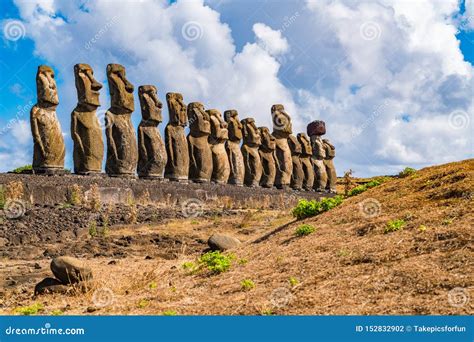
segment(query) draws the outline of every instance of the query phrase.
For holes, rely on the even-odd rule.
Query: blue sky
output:
[[[186,102],[201,101],[209,108],[238,109],[241,117],[254,116],[259,126],[271,126],[270,105],[283,102],[292,116],[295,132],[304,131],[307,122],[320,118],[327,122],[328,136],[337,147],[336,165],[339,173],[352,167],[358,176],[393,173],[406,166],[418,167],[473,157],[473,124],[474,2],[452,0],[401,2],[387,0],[354,2],[348,1],[229,1],[225,0],[199,1],[117,1],[114,8],[110,1],[15,1],[7,0],[1,2],[0,105],[0,172],[32,162],[32,142],[29,130],[29,109],[36,101],[35,75],[38,64],[49,64],[56,70],[60,101],[58,114],[67,143],[67,167],[71,167],[72,145],[69,135],[69,116],[76,102],[72,65],[79,62],[92,64],[99,81],[105,84],[101,94],[102,111],[107,109],[109,100],[105,76],[106,63],[117,62],[125,65],[133,84],[157,84],[161,101],[167,91],[181,91]],[[18,33],[5,31],[12,23],[20,23]],[[138,124],[140,117],[138,101],[133,123]],[[91,45],[91,39],[98,34],[100,38]]]

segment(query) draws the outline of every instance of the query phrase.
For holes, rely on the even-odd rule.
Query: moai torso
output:
[[[245,168],[244,185],[251,187],[258,187],[262,174],[262,166],[260,156],[258,150],[261,143],[261,137],[255,123],[254,119],[250,118],[246,118],[241,121],[243,128],[242,127],[243,137],[243,144],[241,148]]]
[[[131,116],[134,110],[134,97],[133,95],[134,87],[126,78],[125,68],[121,65],[117,64],[109,64],[107,67],[107,75],[111,101],[111,106],[106,113],[105,118],[107,145],[107,152],[106,171],[109,176],[134,177],[138,158],[138,150],[136,137],[134,128],[131,120]]]
[[[102,134],[102,130],[96,114],[96,110],[100,105],[99,97],[102,86],[94,77],[92,68],[86,64],[76,64],[74,68],[76,91],[77,89],[78,102],[76,107],[71,114],[71,133],[74,144],[73,156],[74,164],[74,173],[83,175],[87,174],[100,173],[102,169],[102,164],[104,153],[104,144]]]
[[[301,162],[304,175],[303,188],[308,191],[312,190],[314,182],[314,172],[313,165],[311,160],[312,152],[311,143],[309,137],[304,133],[300,133],[296,136],[301,145],[302,151],[300,157]]]
[[[319,192],[323,192],[325,189],[327,181],[327,175],[326,168],[324,164],[324,159],[326,158],[326,154],[323,141],[321,137],[321,133],[326,131],[320,127],[324,127],[324,122],[322,125],[320,121],[315,121],[307,125],[307,132],[310,137],[312,150],[312,161],[315,174],[315,178],[313,186],[313,189]]]
[[[275,139],[270,133],[269,129],[266,127],[259,127],[259,131],[261,138],[261,144],[259,148],[259,154],[261,159],[262,167],[262,176],[260,180],[260,186],[267,188],[271,188],[273,187],[276,174],[276,169],[274,156],[276,145]]]
[[[245,171],[244,163],[240,145],[243,136],[242,131],[242,124],[239,120],[238,116],[238,112],[235,110],[228,110],[224,112],[225,121],[226,121],[228,125],[228,132],[229,138],[226,142],[226,150],[230,166],[229,184],[234,184],[238,186],[242,186],[244,181]]]
[[[188,122],[187,117],[187,107],[183,100],[183,96],[179,93],[167,93],[166,97],[169,115],[169,122],[165,129],[165,146],[168,158],[165,170],[165,177],[172,181],[187,182],[189,170],[189,156],[188,145],[184,129]]]
[[[137,171],[140,178],[162,179],[167,159],[165,146],[157,126],[163,121],[162,116],[162,102],[158,99],[156,87],[151,85],[139,86],[139,96],[142,118],[138,128],[138,145],[139,157]]]
[[[211,132],[210,121],[209,115],[206,112],[202,103],[197,102],[193,102],[189,104],[187,109],[188,119],[190,126],[190,131],[188,135],[188,145],[190,162],[189,171],[189,179],[195,182],[201,183],[210,181],[212,174],[213,165],[212,162],[212,154],[208,139]]]
[[[272,133],[276,140],[275,160],[276,164],[276,173],[275,184],[277,188],[284,189],[290,185],[292,172],[292,161],[291,152],[289,148],[287,139],[292,132],[291,120],[289,116],[285,111],[284,107],[280,103],[272,106],[273,133]]]
[[[292,157],[292,161],[293,167],[291,180],[290,187],[295,190],[301,190],[303,186],[304,176],[303,167],[300,158],[302,152],[302,148],[300,143],[294,135],[290,135],[288,138],[288,143],[291,151]]]
[[[65,146],[61,127],[56,114],[56,108],[59,103],[56,84],[54,77],[54,71],[49,66],[41,65],[38,69],[36,77],[37,93],[37,103],[32,108],[30,114],[30,121],[34,144],[33,165],[33,169],[35,173],[56,173],[64,170]]]
[[[210,118],[211,129],[211,133],[208,139],[211,148],[213,168],[211,180],[216,183],[221,184],[227,184],[230,173],[230,167],[228,158],[225,147],[225,143],[228,139],[228,133],[227,124],[223,119],[221,114],[218,110],[212,109],[206,111]]]
[[[324,160],[324,164],[326,169],[327,176],[328,178],[326,186],[326,191],[333,193],[336,193],[336,188],[337,176],[336,171],[333,160],[335,156],[335,147],[330,143],[328,139],[323,139],[323,143],[325,151],[326,156]]]

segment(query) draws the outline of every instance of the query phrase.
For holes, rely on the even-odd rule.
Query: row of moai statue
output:
[[[169,111],[169,122],[165,129],[165,139],[161,137],[158,126],[162,121],[162,105],[154,85],[143,85],[138,88],[142,119],[138,127],[138,140],[131,119],[134,108],[134,86],[127,80],[125,68],[118,64],[109,64],[106,69],[111,101],[111,105],[105,115],[105,125],[107,145],[106,174],[116,177],[135,177],[135,173],[141,178],[185,182],[189,180],[200,183],[209,182],[270,188],[325,191],[335,192],[336,174],[333,162],[336,148],[321,136],[325,134],[324,121],[314,121],[307,126],[307,133],[292,134],[291,119],[281,104],[272,105],[273,133],[266,127],[257,127],[253,118],[239,119],[237,110],[225,110],[223,117],[217,109],[205,110],[203,103],[193,102],[186,105],[180,93],[166,93],[166,100]],[[74,71],[78,102],[71,115],[71,133],[74,144],[74,173],[82,175],[101,173],[104,154],[102,131],[96,112],[100,105],[99,94],[102,86],[94,77],[92,68],[86,64],[75,64]],[[59,103],[53,69],[47,66],[39,66],[36,78],[38,102],[31,110],[31,126],[34,142],[33,173],[56,174],[64,171],[65,146],[62,131],[56,115],[56,108]],[[189,124],[189,135],[185,137],[185,128]]]

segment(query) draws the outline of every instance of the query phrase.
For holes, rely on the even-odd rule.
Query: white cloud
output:
[[[257,23],[253,25],[253,31],[256,36],[258,44],[272,55],[275,56],[282,54],[288,51],[289,48],[287,40],[283,37],[280,31],[276,31],[266,25],[262,23]]]

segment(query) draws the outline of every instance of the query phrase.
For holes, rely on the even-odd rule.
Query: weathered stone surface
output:
[[[213,168],[211,180],[216,183],[221,184],[227,184],[230,173],[230,166],[229,161],[225,147],[225,143],[228,139],[228,133],[227,124],[223,119],[221,113],[215,109],[211,109],[206,111],[210,117],[211,133],[208,139],[211,148]]]
[[[104,144],[102,134],[102,130],[96,114],[96,109],[100,106],[99,97],[102,86],[94,77],[93,69],[87,64],[75,64],[74,69],[76,91],[77,89],[78,102],[76,107],[71,114],[71,133],[74,144],[73,156],[74,164],[74,172],[77,174],[86,174],[101,173],[104,153]]]
[[[335,147],[330,143],[328,139],[323,139],[323,142],[326,156],[324,160],[324,164],[326,169],[327,179],[326,187],[326,191],[336,193],[336,188],[337,176],[336,171],[333,160],[335,156]]]
[[[245,171],[244,163],[240,145],[243,136],[242,133],[242,124],[239,120],[238,116],[238,112],[235,110],[228,110],[224,112],[225,121],[228,123],[228,128],[229,140],[226,141],[226,149],[230,166],[230,173],[228,183],[233,184],[238,186],[242,186],[244,181]]]
[[[213,166],[212,161],[212,154],[208,139],[211,132],[210,121],[209,116],[204,109],[204,104],[197,102],[193,102],[188,105],[187,111],[188,115],[188,120],[190,124],[190,131],[187,138],[188,140],[188,145],[190,162],[189,173],[189,179],[195,182],[200,183],[209,182],[211,178]]]
[[[63,284],[62,282],[57,279],[53,278],[45,278],[37,284],[36,285],[34,291],[34,296],[39,295],[51,293],[57,293],[64,294],[69,292],[72,288]]]
[[[275,158],[276,166],[275,186],[280,189],[286,188],[290,185],[292,172],[292,160],[290,148],[289,148],[287,139],[292,132],[291,118],[286,112],[283,105],[279,104],[274,104],[271,109],[273,124],[273,133],[272,133],[276,140]]]
[[[312,156],[312,161],[315,174],[315,180],[313,186],[314,190],[320,192],[324,192],[327,182],[327,177],[326,168],[324,162],[326,155],[324,144],[320,135],[313,135],[309,138],[311,139],[313,155]]]
[[[316,120],[307,125],[307,132],[308,136],[317,135],[321,135],[319,136],[326,134],[326,130],[325,123],[324,121]]]
[[[178,93],[167,93],[166,97],[169,114],[169,122],[165,129],[165,145],[168,159],[165,169],[165,177],[172,181],[187,182],[189,170],[189,156],[188,145],[185,134],[184,128],[187,124],[187,107],[183,100],[183,96]]]
[[[297,138],[300,143],[302,148],[302,152],[300,158],[303,170],[304,176],[303,184],[303,188],[308,191],[312,190],[314,182],[314,175],[315,175],[311,158],[312,152],[311,142],[308,136],[304,133],[298,133]]]
[[[134,87],[126,78],[125,68],[121,65],[117,64],[109,64],[107,67],[107,75],[109,88],[111,99],[111,106],[105,115],[105,119],[107,143],[107,152],[106,171],[109,176],[134,177],[138,160],[138,150],[137,141],[134,128],[131,119],[132,112],[134,111]]]
[[[303,168],[300,157],[301,156],[302,148],[300,143],[294,135],[290,135],[288,138],[288,143],[291,151],[292,157],[292,175],[291,180],[290,187],[295,190],[301,190],[303,186],[304,177],[304,173]]]
[[[64,168],[65,148],[64,140],[60,124],[57,118],[56,112],[56,108],[59,103],[56,84],[54,77],[54,70],[48,66],[42,65],[38,67],[36,76],[37,96],[37,102],[32,108],[30,114],[30,122],[34,145],[33,163],[32,165],[35,173],[53,173],[62,172]]]
[[[259,154],[261,159],[262,167],[262,176],[260,180],[260,186],[267,188],[271,188],[273,187],[276,174],[276,169],[274,155],[275,150],[276,146],[275,139],[270,133],[269,129],[266,127],[259,127],[259,131],[261,138],[261,144],[259,148]]]
[[[238,247],[241,243],[237,238],[228,235],[220,234],[213,234],[208,240],[208,244],[212,251],[213,250],[218,250],[223,251]]]
[[[54,276],[64,284],[73,284],[82,281],[92,280],[92,270],[86,266],[84,262],[78,259],[72,257],[66,256],[62,256],[53,259],[50,266]]]
[[[258,150],[261,143],[261,137],[257,127],[253,118],[246,118],[241,121],[243,127],[242,131],[243,135],[243,143],[241,150],[243,157],[245,170],[244,185],[251,187],[258,187],[262,174],[262,166],[260,156]]]
[[[162,102],[158,99],[156,87],[151,85],[139,86],[139,95],[142,117],[141,121],[138,128],[138,145],[139,157],[137,171],[140,178],[163,179],[164,170],[167,160],[167,156],[165,146],[157,126],[163,121],[162,116]]]

